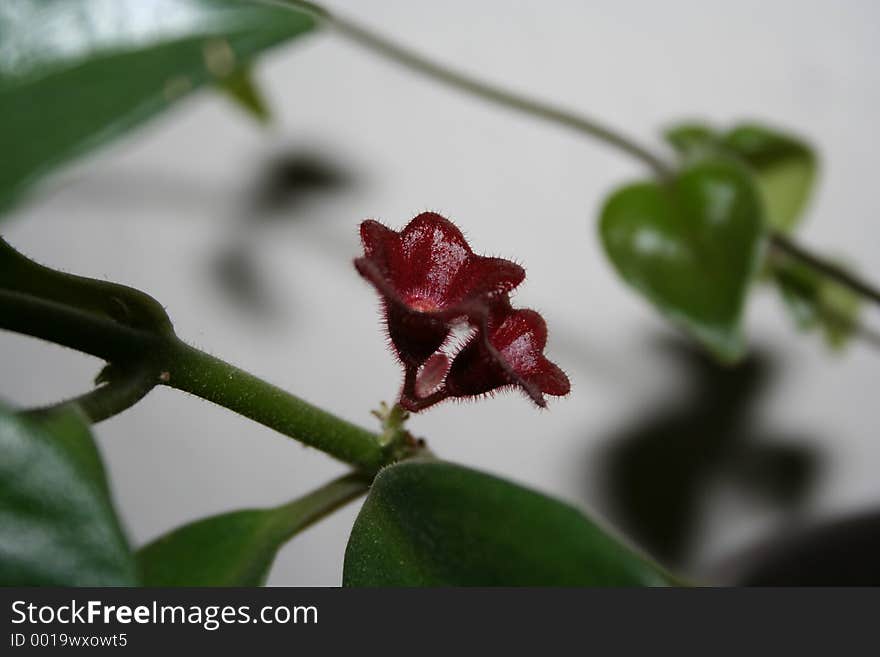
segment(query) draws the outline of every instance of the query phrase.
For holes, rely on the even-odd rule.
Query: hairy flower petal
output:
[[[357,271],[374,286],[383,298],[391,343],[406,366],[418,367],[439,348],[449,334],[450,321],[459,320],[476,323],[485,315],[492,299],[513,289],[524,279],[525,272],[519,265],[504,259],[479,256],[473,253],[460,230],[445,218],[435,213],[422,213],[398,233],[371,219],[361,224],[361,237],[364,248],[364,256],[355,260]]]
[[[543,395],[564,396],[571,390],[569,380],[562,370],[543,355],[547,335],[546,324],[539,313],[526,309],[512,310],[508,304],[501,304],[491,315],[484,334],[467,345],[456,357],[448,374],[446,386],[450,396],[463,397],[482,395],[504,387],[517,386],[524,390],[539,407],[547,406]]]

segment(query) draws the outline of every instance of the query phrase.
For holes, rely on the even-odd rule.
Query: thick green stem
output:
[[[383,445],[377,435],[326,412],[234,366],[182,343],[176,336],[160,304],[139,291],[117,285],[56,272],[28,260],[0,238],[0,328],[50,341],[100,358],[111,364],[107,383],[86,394],[65,403],[77,403],[94,422],[105,419],[135,404],[157,384],[166,384],[225,407],[370,473],[400,456],[400,445]]]
[[[167,363],[167,371],[162,373],[162,382],[169,386],[192,394],[222,406],[369,472],[374,472],[389,460],[376,435],[307,403],[299,398],[232,365],[176,340],[166,346],[163,362]]]
[[[51,300],[45,299],[14,291],[0,288],[0,328],[36,337],[98,357],[110,362],[138,360],[156,347],[162,338],[150,332],[130,327],[108,318]]]

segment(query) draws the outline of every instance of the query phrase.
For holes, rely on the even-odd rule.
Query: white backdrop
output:
[[[505,475],[590,509],[598,503],[592,460],[602,442],[679,392],[684,374],[657,346],[656,336],[672,333],[656,313],[615,278],[594,236],[596,209],[610,187],[641,173],[639,164],[570,132],[468,98],[385,62],[332,34],[318,34],[270,54],[257,69],[277,122],[263,131],[218,95],[202,93],[124,142],[72,169],[3,227],[16,247],[53,267],[141,287],[166,305],[180,336],[352,421],[370,425],[369,409],[396,393],[400,376],[379,330],[375,292],[355,274],[350,261],[358,253],[357,224],[368,216],[398,227],[424,208],[444,213],[463,227],[476,250],[515,258],[528,269],[516,302],[542,310],[551,330],[548,354],[571,374],[573,393],[541,413],[516,394],[476,404],[443,404],[412,420],[411,427],[445,458]],[[812,137],[824,158],[821,185],[801,234],[803,242],[846,257],[871,279],[880,280],[875,181],[880,84],[877,74],[880,5],[873,2],[721,0],[546,2],[362,2],[335,0],[332,7],[455,67],[600,118],[660,149],[658,128],[679,118],[703,117],[723,124],[746,116],[776,122]],[[162,388],[133,409],[96,428],[125,524],[136,545],[195,517],[232,509],[281,503],[344,471],[344,465],[217,407]],[[877,386],[880,358],[876,348],[857,343],[841,357],[830,357],[817,337],[796,337],[772,292],[758,292],[747,316],[752,343],[773,351],[780,366],[755,411],[759,431],[806,439],[826,457],[807,509],[812,517],[869,506],[880,498]],[[342,162],[354,184],[296,207],[295,216],[266,217],[246,238],[277,309],[270,320],[232,305],[211,273],[218,252],[228,248],[254,210],[247,201],[266,159],[280,152],[306,149]],[[20,336],[1,334],[0,397],[25,405],[83,391],[100,365],[95,360]],[[347,532],[359,506],[355,504],[293,540],[279,556],[270,584],[338,585]],[[717,508],[695,561],[708,564],[753,540],[775,522],[774,515],[722,486],[711,493]]]

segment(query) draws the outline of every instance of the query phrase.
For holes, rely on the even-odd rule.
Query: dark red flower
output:
[[[404,366],[404,381],[399,402],[404,409],[416,412],[446,399],[476,397],[508,387],[521,387],[538,406],[546,406],[544,395],[567,395],[570,385],[565,373],[542,355],[548,333],[543,319],[536,311],[512,308],[507,294],[524,279],[525,270],[511,261],[474,255],[458,228],[436,213],[422,213],[398,233],[373,220],[361,223],[361,234],[365,255],[355,260],[356,269],[381,293],[390,340]],[[454,337],[453,328],[466,325],[470,333]],[[464,346],[456,350],[455,339],[464,339]]]
[[[504,259],[480,256],[473,253],[460,231],[449,221],[436,213],[424,213],[417,216],[399,233],[375,221],[363,221],[360,229],[365,255],[355,260],[355,265],[360,274],[374,285],[384,299],[389,334],[394,348],[407,367],[419,367],[444,343],[453,324],[459,320],[477,324],[486,311],[489,301],[512,290],[524,279],[525,272],[519,265]]]
[[[494,307],[481,334],[463,348],[454,359],[446,377],[445,390],[449,397],[467,397],[478,396],[508,387],[521,387],[539,407],[547,406],[543,395],[564,396],[571,390],[569,380],[562,370],[542,355],[547,337],[546,324],[539,313],[528,309],[512,309],[505,299]]]

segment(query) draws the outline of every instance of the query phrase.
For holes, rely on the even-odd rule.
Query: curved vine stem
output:
[[[833,280],[837,283],[854,291],[875,303],[880,304],[880,290],[863,280],[853,275],[837,265],[815,255],[797,244],[788,237],[775,232],[771,237],[771,247],[791,258],[798,260],[807,265],[826,277]]]
[[[667,178],[673,170],[664,160],[631,139],[593,119],[540,100],[502,88],[474,78],[435,62],[356,23],[333,13],[323,7],[313,3],[299,0],[258,0],[263,4],[290,7],[306,11],[349,39],[394,62],[447,85],[483,99],[576,131],[602,141],[639,160],[648,166],[661,178]]]
[[[105,372],[109,370],[108,378],[92,390],[79,396],[49,406],[27,410],[24,414],[38,416],[52,412],[61,407],[76,406],[82,411],[91,423],[97,423],[123,412],[138,402],[150,392],[159,382],[154,366],[150,362],[146,361],[127,367],[123,371],[113,365],[106,367]]]
[[[674,175],[674,169],[660,157],[628,137],[591,118],[571,112],[547,102],[514,92],[453,70],[382,36],[317,4],[303,0],[255,0],[262,4],[291,8],[306,11],[344,36],[389,60],[447,85],[483,99],[571,129],[601,141],[639,160],[652,169],[659,179],[666,180]],[[787,236],[774,232],[770,236],[772,246],[880,305],[880,290],[793,243]]]

